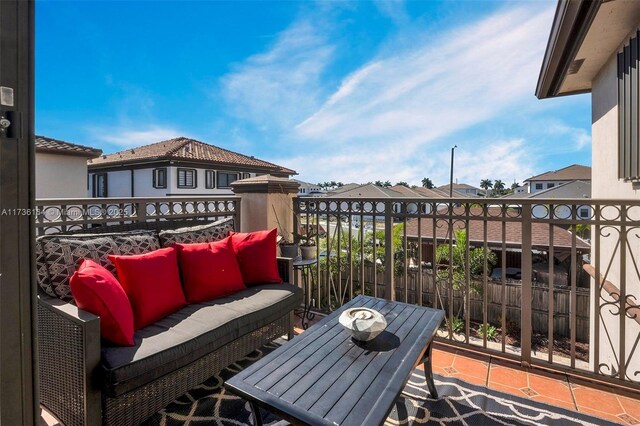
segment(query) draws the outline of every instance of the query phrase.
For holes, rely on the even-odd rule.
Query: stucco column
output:
[[[293,229],[293,198],[298,192],[299,184],[289,179],[268,175],[264,175],[236,181],[231,184],[233,192],[241,198],[241,209],[240,232],[247,232],[268,229],[278,228],[278,234],[291,240]]]

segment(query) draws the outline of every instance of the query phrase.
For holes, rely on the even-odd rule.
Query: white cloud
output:
[[[442,32],[417,33],[414,26],[399,27],[380,44],[380,51],[342,79],[338,87],[329,87],[323,78],[344,38],[330,31],[318,20],[302,18],[278,35],[271,49],[247,59],[222,80],[224,95],[237,117],[258,125],[257,129],[272,137],[281,149],[263,157],[297,170],[301,179],[314,182],[327,180],[364,182],[379,180],[418,182],[426,175],[439,185],[449,181],[450,147],[457,143],[455,174],[456,180],[476,184],[483,178],[500,179],[506,182],[521,181],[539,171],[536,162],[545,157],[540,143],[533,143],[534,136],[547,131],[527,116],[550,110],[551,104],[540,105],[533,95],[553,16],[553,5],[549,3],[513,3],[483,18]],[[588,132],[577,128],[559,129],[565,132],[577,150],[587,145]],[[378,3],[382,14],[400,19],[405,11],[403,2]]]
[[[187,136],[177,129],[173,128],[157,126],[149,126],[144,129],[140,129],[140,125],[133,128],[120,127],[115,129],[109,128],[93,128],[88,130],[94,141],[102,142],[110,145],[116,149],[122,149],[135,147],[149,144],[181,136]]]
[[[398,25],[402,25],[407,23],[410,19],[405,8],[405,4],[404,0],[375,0],[374,3],[381,14],[387,17],[391,20]]]
[[[301,137],[312,139],[330,139],[338,142],[372,138],[383,139],[393,135],[403,135],[414,142],[419,134],[424,143],[491,118],[525,97],[533,97],[533,91],[543,52],[551,16],[550,9],[535,12],[530,6],[497,14],[480,22],[451,32],[428,43],[367,64],[346,78],[340,89],[316,112],[300,123],[297,128]]]
[[[591,134],[586,130],[582,128],[571,127],[563,123],[552,123],[547,128],[547,133],[554,136],[565,136],[571,144],[571,146],[563,145],[562,151],[566,152],[569,151],[580,151],[587,147],[591,144]]]
[[[297,22],[277,36],[275,43],[268,51],[250,57],[242,63],[235,66],[235,70],[222,78],[222,94],[234,115],[265,128],[290,126],[318,107],[321,102],[321,76],[332,57],[334,49],[326,40],[326,29],[318,22],[314,22],[309,18]]]

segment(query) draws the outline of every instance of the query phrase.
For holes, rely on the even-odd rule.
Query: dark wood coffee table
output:
[[[262,407],[295,424],[326,425],[378,425],[384,422],[416,366],[424,364],[426,381],[431,395],[437,399],[437,392],[433,381],[431,363],[431,342],[445,315],[443,311],[363,296],[359,296],[354,299],[301,334],[231,378],[225,384],[226,388],[250,402],[256,426],[263,424],[258,407]],[[338,317],[346,309],[361,306],[370,307],[382,313],[388,322],[387,329],[375,339],[366,343],[355,342],[350,336],[350,332],[339,324]]]

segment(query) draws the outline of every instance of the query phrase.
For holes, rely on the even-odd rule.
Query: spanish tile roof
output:
[[[390,189],[401,193],[408,197],[434,198],[447,198],[450,196],[446,193],[436,188],[430,189],[424,187],[420,187],[410,188],[403,185],[395,185]]]
[[[481,207],[471,207],[469,216],[477,216],[479,220],[469,219],[469,242],[478,244],[484,241],[483,215]],[[532,223],[532,248],[545,249],[549,247],[549,224],[543,223]],[[520,248],[522,243],[522,225],[518,222],[506,222],[505,240],[507,247],[513,247]],[[502,221],[487,221],[487,242],[490,247],[499,247],[502,242]],[[554,248],[571,248],[572,240],[572,233],[553,224]],[[418,238],[418,219],[413,218],[407,221],[407,237]],[[429,223],[429,219],[423,219],[421,230],[422,237],[426,239],[433,238],[433,226]],[[441,242],[449,238],[447,226],[436,227],[436,238]],[[576,249],[581,250],[590,250],[590,244],[576,236]],[[501,208],[488,207],[488,217],[501,217]],[[464,207],[454,208],[454,216],[464,216]],[[462,220],[457,220],[453,226],[457,229],[464,229],[465,225]],[[442,212],[444,218],[447,212]]]
[[[90,147],[42,136],[35,135],[35,147],[37,152],[38,152],[73,155],[91,158],[99,156],[102,154],[102,150]]]
[[[480,188],[475,187],[471,185],[463,183],[455,183],[453,184],[453,188],[454,190],[463,189],[473,189],[480,190]],[[444,184],[446,185],[439,186],[437,189],[448,191],[450,185],[448,184]]]
[[[134,164],[141,161],[158,160],[190,161],[203,162],[263,169],[268,172],[292,175],[297,173],[293,170],[265,161],[228,150],[193,139],[182,137],[176,138],[118,152],[94,159],[89,162],[89,167],[115,165]]]
[[[525,182],[538,181],[556,181],[591,180],[591,167],[575,164],[555,171],[550,171],[537,175],[525,180]]]
[[[362,184],[364,185],[359,185],[350,189],[336,193],[329,193],[325,196],[328,198],[404,198],[403,194],[388,188],[382,187],[372,184]]]

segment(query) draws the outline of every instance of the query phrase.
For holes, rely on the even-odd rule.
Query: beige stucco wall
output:
[[[83,198],[88,196],[87,185],[87,159],[83,157],[44,153],[36,153],[36,198]]]
[[[597,199],[628,199],[639,200],[640,190],[634,188],[632,184],[618,179],[618,137],[617,68],[615,53],[600,72],[592,84],[592,198]],[[597,257],[596,252],[599,251],[601,275],[606,273],[606,279],[619,288],[626,280],[626,294],[640,298],[640,279],[633,265],[633,258],[640,258],[640,241],[638,229],[627,232],[628,245],[624,249],[628,252],[623,260],[618,246],[620,227],[602,228],[600,232],[600,247],[595,246],[597,229],[592,226],[592,254],[591,263],[595,265]],[[608,369],[612,366],[618,371],[620,347],[620,317],[617,307],[605,307],[599,312],[603,319],[597,324],[593,320],[591,326],[592,334],[595,338],[595,326],[599,327],[599,342],[592,341],[590,346],[591,354],[590,358],[593,364],[596,347],[599,347],[599,363],[608,366],[599,369],[603,373],[613,373]],[[640,332],[640,326],[634,319],[626,318],[624,322],[625,333],[625,360],[631,359],[627,375],[634,380],[638,379],[632,375],[640,370],[640,351],[630,357],[633,345]],[[592,279],[592,307],[591,318],[598,318],[596,306],[593,301],[598,299],[600,305],[612,299],[607,296],[601,300],[596,289],[596,282]],[[619,209],[611,207],[603,212],[606,217],[616,218]]]
[[[290,239],[292,238],[293,224],[293,198],[295,194],[269,193],[241,193],[241,232],[248,232],[267,229],[279,228],[278,233]]]

